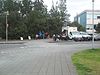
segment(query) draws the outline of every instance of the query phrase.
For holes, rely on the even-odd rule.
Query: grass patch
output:
[[[72,56],[72,60],[74,64],[76,67],[77,71],[79,75],[100,75],[100,49],[93,49],[95,50],[90,49],[88,50],[87,50],[80,52],[76,53]]]

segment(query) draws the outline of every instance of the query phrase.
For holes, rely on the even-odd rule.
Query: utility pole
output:
[[[8,17],[9,13],[7,10],[6,15],[6,43],[8,40],[8,20],[7,15]]]
[[[94,0],[92,0],[92,26],[93,24],[92,33],[92,49],[94,49]]]

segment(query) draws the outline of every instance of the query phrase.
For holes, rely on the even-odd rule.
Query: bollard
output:
[[[31,38],[32,37],[28,36],[28,39],[31,40]]]
[[[20,37],[20,40],[23,41],[23,37]]]

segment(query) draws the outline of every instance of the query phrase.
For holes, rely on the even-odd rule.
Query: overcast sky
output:
[[[85,10],[91,10],[92,8],[92,0],[67,0],[67,5],[68,13],[71,15],[70,20],[73,21],[75,16]],[[94,1],[95,6],[93,7],[97,10],[100,10],[100,0],[94,0],[95,2]],[[50,9],[52,4],[52,0],[44,0],[44,2],[48,7],[48,9]],[[53,0],[55,2],[58,0]]]

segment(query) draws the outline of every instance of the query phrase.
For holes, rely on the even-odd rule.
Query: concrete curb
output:
[[[23,44],[27,42],[28,41],[19,41],[15,40],[17,41],[10,41],[4,42],[6,41],[0,41],[0,44]]]

